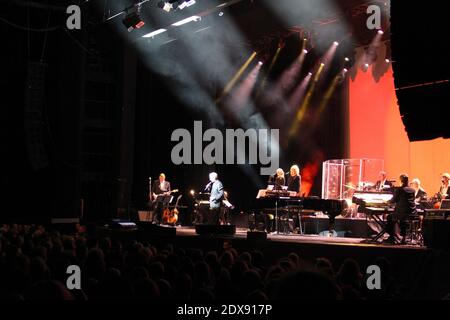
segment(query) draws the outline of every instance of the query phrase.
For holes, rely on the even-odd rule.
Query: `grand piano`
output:
[[[254,204],[255,210],[263,211],[266,210],[271,210],[275,209],[275,214],[278,215],[278,211],[294,210],[300,215],[305,212],[321,212],[325,214],[329,217],[329,228],[330,232],[334,230],[335,218],[341,214],[347,206],[346,200],[322,199],[318,197],[298,197],[295,192],[291,192],[282,190],[274,190],[270,191],[264,190],[260,190]]]

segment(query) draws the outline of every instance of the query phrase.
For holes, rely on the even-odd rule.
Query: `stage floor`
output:
[[[399,248],[415,250],[426,250],[426,247],[417,245],[396,245],[384,243],[371,243],[365,238],[335,237],[331,237],[308,234],[282,234],[272,233],[267,235],[267,240],[273,242],[293,243],[302,244],[324,244],[328,245],[351,246],[366,247],[389,248]],[[199,237],[195,230],[195,227],[178,226],[176,229],[176,235],[183,237]],[[241,240],[247,239],[247,233],[248,229],[244,228],[236,228],[236,232],[234,235],[224,236],[217,236],[222,238],[243,239]]]

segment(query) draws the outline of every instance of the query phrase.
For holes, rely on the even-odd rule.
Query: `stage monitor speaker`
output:
[[[51,227],[49,228],[56,230],[65,234],[72,234],[78,232],[77,225],[79,225],[81,219],[77,218],[52,218],[50,222],[51,222]]]
[[[133,222],[126,220],[116,219],[112,219],[108,221],[107,221],[104,226],[109,229],[114,230],[133,230],[137,229],[137,225]]]
[[[142,221],[138,223],[138,230],[148,235],[169,236],[176,236],[176,228],[172,226],[166,226],[158,225],[148,222],[142,222]]]
[[[423,233],[424,239],[424,243],[427,247],[435,249],[441,249],[450,250],[450,220],[443,217],[433,217],[429,218],[425,218],[424,221]]]
[[[196,233],[199,235],[234,235],[236,232],[236,226],[234,225],[216,225],[200,224],[195,226]]]
[[[263,241],[267,240],[267,233],[263,231],[248,231],[247,234],[247,240],[256,241]]]

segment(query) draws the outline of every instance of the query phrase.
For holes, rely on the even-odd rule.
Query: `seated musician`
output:
[[[161,223],[163,209],[163,203],[156,200],[159,194],[160,195],[166,195],[170,194],[171,189],[170,184],[167,180],[166,182],[166,177],[164,173],[159,174],[159,180],[154,182],[152,189],[152,201],[155,205],[154,209],[153,222],[157,223],[157,224]]]
[[[448,173],[445,173],[441,174],[441,185],[438,194],[439,201],[441,201],[445,199],[450,199],[450,186],[449,188],[450,174]]]
[[[274,190],[282,190],[282,187],[285,186],[285,179],[284,170],[280,168],[279,167],[276,171],[275,175],[269,177],[269,184],[274,185]]]
[[[300,170],[298,165],[292,165],[290,169],[290,172],[287,178],[287,186],[288,186],[287,190],[289,191],[293,191],[297,192],[297,195],[300,196],[301,194],[301,181]]]
[[[410,185],[415,191],[415,202],[417,206],[420,206],[421,202],[427,199],[427,194],[425,190],[421,187],[421,183],[419,179],[417,178],[416,178],[411,181]]]
[[[409,179],[406,174],[402,174],[400,177],[401,186],[394,189],[394,194],[393,198],[389,201],[391,204],[395,204],[394,212],[387,217],[387,221],[386,230],[390,236],[387,242],[394,243],[400,243],[404,244],[406,236],[406,219],[411,215],[415,214],[416,210],[416,206],[414,201],[415,197],[415,190],[409,186]],[[400,234],[397,233],[400,226]]]
[[[374,187],[376,191],[385,191],[391,189],[392,189],[393,185],[391,181],[387,180],[387,174],[385,171],[381,171],[380,174],[380,180],[377,181]]]

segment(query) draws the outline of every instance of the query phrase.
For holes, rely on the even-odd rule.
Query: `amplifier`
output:
[[[423,227],[424,244],[428,247],[435,249],[441,249],[450,250],[450,219],[444,219],[442,216],[432,215],[429,217],[425,217]],[[437,214],[439,212],[433,212]]]

